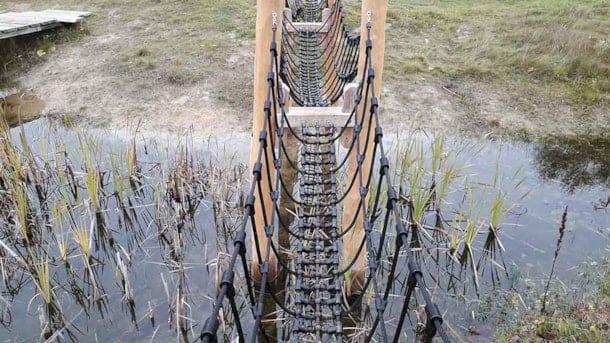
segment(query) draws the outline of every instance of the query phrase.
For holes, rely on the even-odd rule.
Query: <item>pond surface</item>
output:
[[[49,185],[46,203],[70,203],[70,210],[63,209],[71,219],[49,220],[52,231],[41,230],[31,236],[38,236],[36,247],[48,256],[55,303],[64,317],[52,331],[65,338],[90,341],[173,341],[183,333],[177,327],[196,336],[201,329],[191,329],[204,319],[215,296],[215,282],[214,268],[218,244],[213,211],[216,187],[226,187],[226,206],[230,208],[234,197],[230,190],[240,191],[240,166],[228,155],[223,155],[221,146],[214,144],[214,152],[209,154],[211,146],[201,140],[201,147],[194,147],[191,137],[158,137],[149,139],[137,135],[100,131],[83,133],[38,121],[11,130],[13,141],[18,150],[25,151],[24,146],[32,147],[37,158],[40,174]],[[0,330],[0,340],[31,342],[39,340],[49,318],[33,277],[17,268],[7,268],[12,274],[3,275],[3,323],[6,327]],[[99,195],[101,221],[91,210],[92,197],[87,184],[89,167],[100,171],[102,188]],[[39,255],[14,239],[8,229],[0,238],[20,256]],[[90,257],[86,258],[76,234],[81,229],[88,234]],[[236,173],[224,176],[213,187],[209,183],[213,167],[219,172]],[[137,157],[133,162],[136,178],[128,176],[131,148]],[[67,246],[67,264],[63,261],[59,247],[61,242]],[[122,267],[127,270],[129,291],[125,289]],[[36,207],[35,194],[29,189],[32,207]],[[5,230],[14,225],[13,220],[4,220]],[[120,182],[121,192],[116,191]]]
[[[521,187],[531,192],[522,200],[517,202],[505,220],[506,226],[503,231],[507,262],[514,263],[516,268],[530,269],[541,277],[549,273],[559,233],[559,229],[563,213],[567,209],[566,232],[560,254],[561,267],[556,271],[563,276],[575,275],[569,271],[583,261],[596,261],[610,256],[610,208],[607,203],[610,196],[610,164],[609,157],[610,145],[608,141],[593,143],[598,145],[592,147],[582,141],[562,140],[556,137],[552,142],[537,144],[524,144],[496,143],[488,145],[472,162],[481,176],[485,177],[486,171],[494,170],[498,154],[500,154],[500,164],[504,175],[510,175],[521,166],[521,173],[526,179]]]
[[[144,136],[140,134],[99,131],[83,133],[44,121],[36,121],[11,130],[16,147],[23,151],[23,133],[51,187],[47,190],[49,203],[70,203],[68,213],[75,219],[46,219],[39,213],[33,214],[37,221],[52,226],[52,230],[40,229],[33,236],[48,259],[54,301],[61,310],[63,328],[57,326],[51,331],[68,339],[70,333],[79,341],[118,341],[165,342],[183,339],[194,340],[209,312],[215,296],[217,253],[227,251],[226,237],[217,234],[217,226],[231,232],[239,221],[240,192],[245,186],[248,174],[244,169],[249,149],[249,135],[210,140],[189,136]],[[520,278],[532,279],[541,284],[548,276],[556,247],[562,215],[567,206],[566,230],[556,272],[563,281],[577,278],[580,266],[598,262],[610,256],[610,188],[608,154],[610,147],[605,140],[588,142],[555,137],[541,144],[521,144],[494,142],[481,143],[452,138],[446,141],[447,150],[466,145],[457,162],[462,170],[444,211],[447,220],[459,212],[465,189],[473,189],[471,196],[481,208],[488,208],[492,199],[479,190],[493,183],[513,204],[498,229],[502,254],[478,271],[481,281],[479,292],[474,290],[471,271],[464,267],[450,268],[461,285],[451,289],[445,281],[439,282],[439,296],[448,298],[438,304],[458,326],[467,323],[476,293],[485,296],[495,288],[509,288]],[[47,311],[32,274],[15,267],[2,277],[3,285],[0,303],[4,327],[0,329],[0,341],[30,342],[39,340],[49,320]],[[100,169],[102,189],[99,198],[102,207],[99,216],[93,207],[86,179],[92,166]],[[16,253],[25,256],[32,252],[11,234],[16,221],[7,219],[2,222],[5,228],[0,239]],[[76,238],[78,228],[89,228],[91,257],[87,258]],[[62,190],[62,179],[73,175],[77,195],[71,194],[69,182]],[[1,256],[5,264],[18,265],[5,250]],[[63,260],[58,241],[67,245],[67,263]],[[137,168],[129,163],[132,151],[137,157]],[[455,301],[470,304],[455,311]],[[33,204],[38,203],[35,192],[29,189]],[[86,297],[79,306],[75,293]],[[430,139],[416,138],[426,146]],[[119,183],[126,188],[117,191],[115,185]],[[432,262],[426,261],[423,268],[431,268]],[[122,183],[112,177],[121,174]],[[493,278],[493,269],[502,271]],[[475,252],[478,258],[481,253],[480,246]],[[219,219],[218,213],[230,214]],[[95,163],[86,162],[89,155]]]

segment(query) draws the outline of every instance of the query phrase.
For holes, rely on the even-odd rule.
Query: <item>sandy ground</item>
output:
[[[82,41],[59,48],[57,53],[50,55],[47,60],[33,67],[18,80],[22,88],[30,90],[47,102],[46,115],[52,117],[71,116],[78,124],[99,128],[126,128],[134,126],[140,121],[143,129],[153,131],[181,132],[192,126],[196,132],[203,134],[225,134],[247,130],[248,126],[236,112],[218,104],[211,97],[212,85],[202,82],[178,85],[167,81],[155,74],[138,75],[121,68],[117,58],[118,53],[116,42],[122,38],[115,35],[87,36]]]

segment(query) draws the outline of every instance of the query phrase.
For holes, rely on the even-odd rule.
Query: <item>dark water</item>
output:
[[[63,171],[65,154],[78,180],[80,197],[88,198],[84,185],[84,160],[79,149],[81,140],[92,139],[97,162],[104,173],[105,195],[102,202],[103,214],[114,240],[114,246],[102,240],[91,244],[98,284],[102,287],[103,301],[85,307],[77,305],[72,296],[63,262],[52,260],[50,274],[54,280],[54,293],[68,330],[80,341],[175,341],[182,333],[176,329],[178,321],[182,321],[189,339],[200,332],[200,323],[205,319],[215,296],[215,268],[217,252],[216,229],[212,208],[214,200],[210,186],[203,179],[208,173],[196,174],[194,178],[205,190],[188,205],[184,202],[167,201],[173,161],[181,154],[201,163],[213,163],[218,169],[234,165],[233,156],[223,154],[223,147],[204,139],[197,141],[191,137],[144,137],[140,135],[103,131],[80,133],[55,124],[49,127],[45,121],[37,121],[11,131],[18,149],[23,145],[20,136],[23,132],[30,146],[47,161],[60,161],[58,169]],[[7,301],[4,328],[0,329],[0,341],[30,342],[39,340],[42,325],[38,315],[45,312],[32,281],[25,281],[17,293],[12,294],[3,287],[3,296]],[[143,185],[138,192],[124,191],[130,202],[128,214],[121,210],[117,198],[113,197],[110,156],[114,155],[124,161],[133,138],[137,143],[137,163],[142,175]],[[67,229],[56,229],[68,236],[70,264],[76,271],[76,283],[90,298],[93,294],[88,288],[87,277],[77,244]],[[133,316],[119,282],[117,256],[127,263],[128,277],[135,295],[135,311]],[[88,229],[93,224],[92,216],[81,210],[76,218],[77,222]],[[56,244],[49,239],[46,243],[52,259],[59,259]],[[180,241],[179,247],[172,247],[171,242]],[[182,227],[179,233],[168,228]],[[179,313],[177,302],[182,304],[183,311]],[[70,337],[65,331],[61,333],[64,338]],[[196,168],[190,167],[189,171],[194,173]],[[165,239],[158,238],[161,231]],[[164,209],[159,210],[159,202]]]
[[[510,175],[519,167],[526,180],[521,187],[532,192],[521,201],[517,201],[502,230],[506,251],[507,262],[514,263],[515,267],[540,273],[548,273],[556,246],[562,215],[567,206],[566,233],[560,255],[561,267],[556,271],[563,276],[575,275],[569,271],[581,262],[598,261],[602,258],[610,257],[610,208],[607,203],[610,196],[610,143],[606,140],[584,144],[582,140],[555,138],[547,143],[535,144],[522,144],[498,143],[489,145],[473,161],[479,174],[485,178],[485,171],[495,170],[496,154],[500,153],[500,164],[504,175]],[[510,181],[505,187],[510,190]]]
[[[481,285],[479,292],[475,290],[472,268],[467,264],[441,262],[442,267],[436,273],[441,281],[434,283],[436,298],[452,326],[465,336],[483,342],[491,340],[489,332],[479,337],[467,334],[465,328],[472,325],[487,332],[491,326],[508,324],[527,307],[536,307],[548,279],[557,245],[562,217],[567,208],[566,230],[559,253],[552,286],[563,297],[579,296],[586,292],[582,275],[610,257],[610,153],[610,143],[607,139],[595,138],[588,140],[569,137],[551,137],[538,144],[495,142],[475,143],[460,157],[462,165],[470,165],[463,174],[467,174],[472,188],[479,189],[476,204],[483,209],[480,216],[485,219],[487,210],[491,207],[491,198],[486,190],[498,178],[496,189],[501,189],[510,201],[512,207],[499,226],[498,237],[502,247],[492,259],[482,259],[485,230],[478,237],[479,244],[474,253],[479,268],[477,272]],[[460,139],[448,139],[448,147],[471,146],[472,141]],[[459,280],[459,286],[453,288],[447,278],[447,269]],[[456,206],[465,195],[460,193],[450,196]],[[427,270],[435,270],[436,264],[425,262]]]
[[[176,156],[187,149],[193,159],[225,167],[246,162],[248,151],[248,135],[215,140],[187,136],[148,137],[117,132],[87,132],[98,139],[102,166],[109,169],[110,161],[106,156],[126,150],[135,136],[138,160],[144,176],[144,191],[131,197],[136,216],[135,224],[128,226],[115,198],[108,196],[105,205],[108,224],[113,230],[116,245],[93,253],[101,262],[97,270],[105,292],[106,306],[101,311],[93,306],[85,313],[82,307],[76,304],[65,281],[65,272],[60,262],[51,263],[51,274],[55,279],[55,293],[65,319],[79,341],[116,342],[120,341],[163,342],[180,340],[182,334],[191,341],[197,336],[213,302],[218,239],[211,191],[195,201],[196,207],[184,223],[179,266],[167,246],[160,242],[159,231],[174,224],[171,209],[163,220],[155,220],[157,212],[155,197],[167,195],[168,172]],[[481,282],[479,297],[493,293],[492,288],[509,288],[519,280],[526,278],[538,283],[547,278],[555,250],[562,213],[568,208],[566,232],[556,273],[563,280],[578,278],[579,265],[596,263],[610,256],[610,192],[608,152],[610,148],[607,141],[590,141],[553,138],[542,144],[521,144],[490,142],[479,143],[458,139],[449,139],[446,144],[448,149],[468,145],[456,163],[463,167],[459,180],[454,185],[455,192],[448,196],[445,218],[449,218],[461,208],[464,197],[460,190],[473,189],[471,195],[480,208],[489,208],[491,201],[487,186],[495,183],[494,189],[501,189],[512,204],[509,214],[504,218],[498,230],[503,249],[501,255],[478,271]],[[38,312],[42,302],[31,281],[25,283],[17,294],[11,296],[2,288],[11,320],[5,320],[6,328],[0,328],[0,341],[30,342],[39,340],[41,329]],[[447,281],[439,282],[439,296],[446,297],[439,305],[447,312],[447,318],[458,323],[467,323],[471,311],[479,311],[471,270],[459,266],[449,267],[447,262],[437,271],[445,274],[448,268],[457,275],[460,285],[448,291]],[[70,129],[37,120],[23,127],[29,143],[41,155],[43,151],[51,156],[59,138],[68,149],[73,166],[83,165],[78,151],[79,135]],[[128,272],[135,296],[134,322],[117,277],[116,254],[132,260]],[[176,302],[185,304],[186,334],[177,329]],[[78,257],[73,257],[74,268],[83,268]],[[423,267],[435,269],[433,262],[425,261]],[[492,277],[492,269],[500,270],[498,279]],[[16,128],[11,131],[16,138],[22,129]],[[89,217],[83,216],[84,225],[89,225]],[[475,252],[478,257],[481,252],[479,237],[479,248]],[[71,240],[71,247],[76,251],[76,244]],[[429,139],[422,138],[425,147]],[[235,224],[227,219],[227,226]]]

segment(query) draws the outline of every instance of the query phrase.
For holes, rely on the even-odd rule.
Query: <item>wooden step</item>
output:
[[[343,112],[341,107],[290,107],[286,115],[291,127],[296,128],[300,128],[303,123],[309,124],[309,125],[317,123],[322,126],[329,126],[342,127],[348,124],[348,126],[354,126],[347,122],[351,114]]]
[[[286,109],[286,115],[291,127],[296,128],[300,128],[303,123],[309,124],[313,124],[317,123],[322,126],[334,126],[338,128],[346,126],[350,128],[354,126],[353,118],[349,119],[354,108],[356,94],[358,87],[358,83],[350,83],[344,86],[343,95],[340,103],[332,107],[302,107],[290,106],[291,101],[289,96],[290,91],[286,84],[281,84],[284,99],[288,99]],[[288,123],[284,123],[285,128]]]
[[[329,17],[331,13],[330,9],[326,8],[322,10],[322,22],[292,22],[292,11],[288,8],[284,8],[284,19],[288,20],[285,27],[286,27],[287,32],[291,33],[300,32],[314,32],[327,33],[330,27],[329,23],[330,23]]]
[[[60,22],[65,23],[77,23],[82,21],[87,17],[91,16],[91,12],[85,11],[72,11],[60,10],[48,9],[37,13],[56,19],[56,20]]]
[[[87,17],[91,15],[91,12],[79,11],[74,11],[52,10],[45,10],[43,11],[34,11],[20,12],[19,15],[32,18],[39,19],[47,19],[54,20],[59,22],[72,24],[81,22]]]
[[[56,19],[49,19],[47,18],[43,19],[33,18],[28,16],[24,16],[19,13],[10,12],[6,13],[0,13],[0,23],[5,24],[14,24],[23,26],[27,27],[31,27],[44,26],[50,24],[57,23]]]

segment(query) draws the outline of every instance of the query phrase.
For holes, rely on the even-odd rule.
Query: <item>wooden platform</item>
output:
[[[8,38],[51,29],[57,27],[65,23],[70,24],[79,23],[92,14],[90,12],[76,11],[50,10],[43,11],[15,12],[8,12],[0,13],[0,40]]]
[[[338,128],[346,127],[353,127],[355,123],[353,119],[352,112],[356,104],[355,100],[358,87],[358,83],[350,83],[344,86],[343,94],[342,98],[335,107],[294,107],[290,105],[290,90],[287,85],[282,83],[282,87],[284,99],[288,99],[288,105],[285,109],[288,122],[284,122],[284,126],[287,126],[289,121],[291,127],[300,128],[303,123],[313,124],[317,122],[319,125],[326,126],[332,125]],[[279,117],[278,124],[279,126]]]

